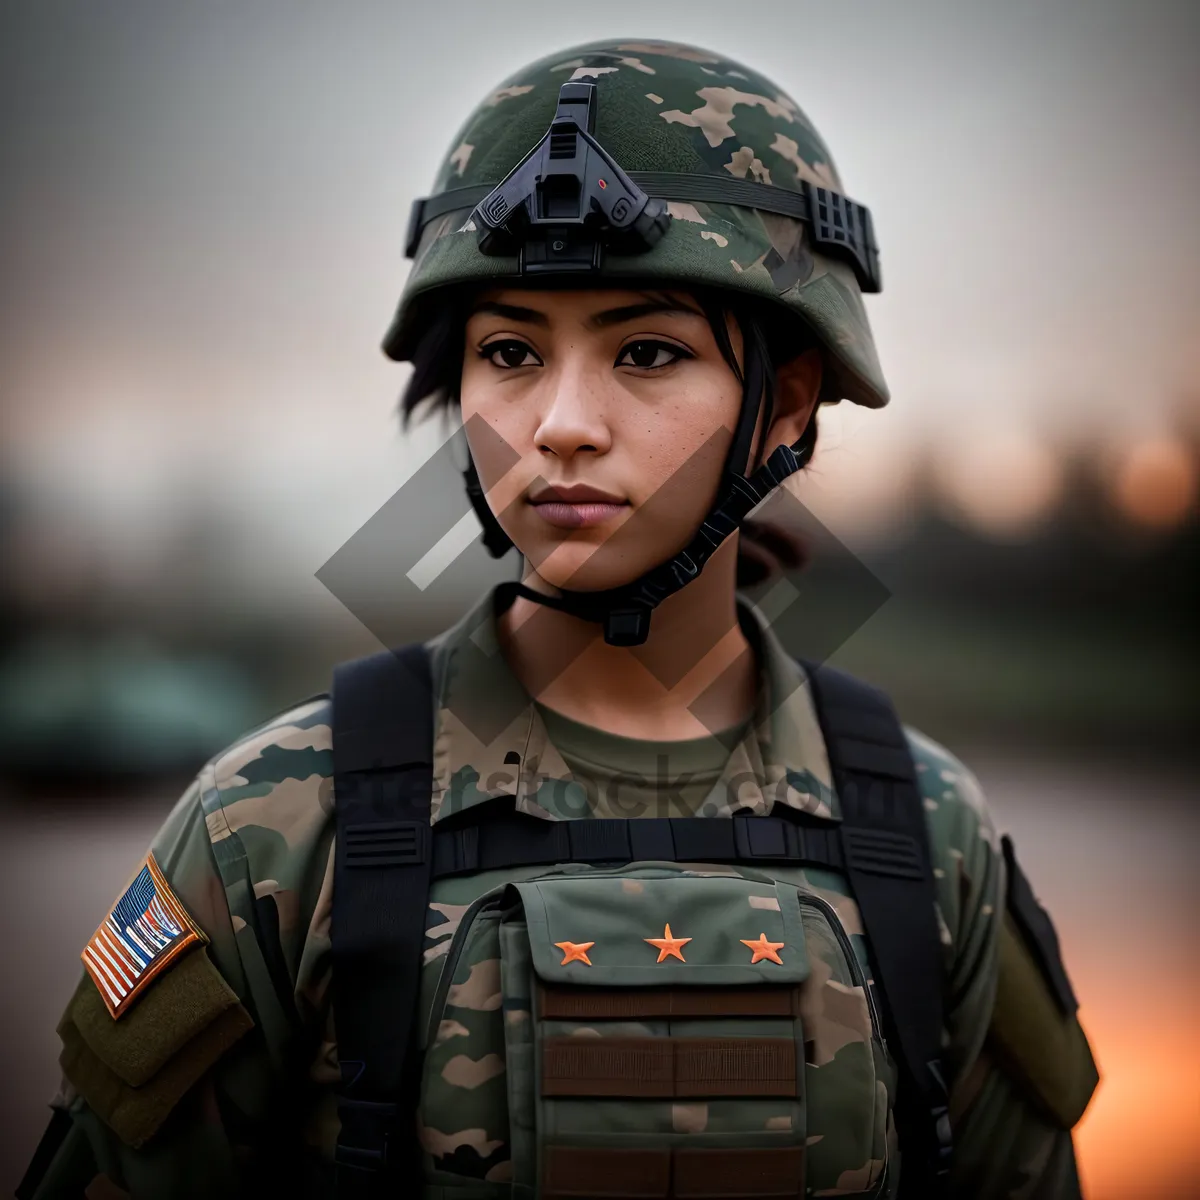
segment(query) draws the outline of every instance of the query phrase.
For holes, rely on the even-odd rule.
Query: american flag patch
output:
[[[82,960],[114,1020],[128,1010],[156,975],[188,947],[208,941],[206,935],[195,925],[171,890],[151,854],[84,948]]]

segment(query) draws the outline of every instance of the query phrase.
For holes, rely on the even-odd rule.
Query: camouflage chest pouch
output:
[[[430,1015],[422,1094],[422,1125],[446,1129],[448,1094],[441,1082],[469,1071],[504,1077],[509,1159],[498,1161],[485,1180],[461,1178],[427,1160],[427,1196],[545,1198],[796,1197],[823,1192],[884,1196],[894,1082],[874,1010],[846,934],[829,904],[801,888],[762,877],[644,864],[608,872],[574,868],[498,888],[482,897],[465,913],[447,957]],[[463,1061],[455,1045],[461,1011],[498,983],[498,994],[488,999],[487,1055]]]

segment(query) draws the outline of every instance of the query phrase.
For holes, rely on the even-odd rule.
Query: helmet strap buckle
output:
[[[629,647],[644,644],[648,636],[651,616],[651,609],[638,607],[609,610],[604,616],[604,637],[607,644],[616,646]]]

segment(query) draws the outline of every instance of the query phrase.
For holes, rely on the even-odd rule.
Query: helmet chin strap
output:
[[[741,409],[738,423],[723,470],[722,484],[717,503],[706,516],[692,541],[678,554],[629,583],[612,589],[592,591],[560,590],[554,595],[536,591],[521,582],[515,584],[516,593],[534,602],[604,626],[605,642],[619,646],[641,646],[648,637],[652,612],[661,602],[694,580],[720,545],[735,532],[753,509],[786,478],[803,468],[812,451],[799,446],[780,445],[751,475],[746,475],[755,426],[761,409],[763,434],[769,429],[773,406],[773,374],[764,336],[755,322],[745,332],[746,357]],[[471,503],[484,528],[484,544],[493,557],[499,557],[513,545],[489,507],[472,461],[463,474]]]

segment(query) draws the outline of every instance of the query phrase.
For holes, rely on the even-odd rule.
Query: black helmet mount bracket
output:
[[[478,229],[480,250],[486,255],[519,256],[521,275],[599,271],[605,249],[624,256],[646,252],[661,238],[671,220],[664,200],[649,197],[628,176],[594,137],[598,102],[596,84],[570,81],[561,87],[554,119],[542,140],[478,205],[472,215]]]

